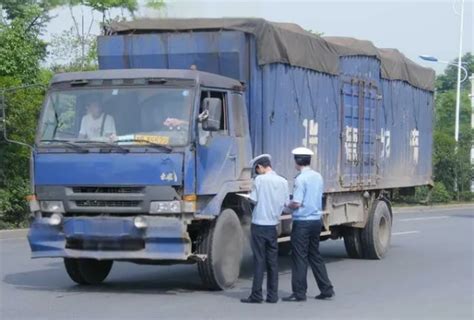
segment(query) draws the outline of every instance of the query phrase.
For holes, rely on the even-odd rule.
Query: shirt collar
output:
[[[272,171],[264,174],[262,175],[271,174],[276,174],[276,173],[273,169]]]
[[[104,116],[105,113],[104,112],[97,118],[95,118],[91,115],[93,114],[88,114],[88,116],[89,116],[91,120],[96,121],[101,121]]]
[[[305,166],[307,167],[303,167],[300,172],[302,173],[305,172],[312,170],[309,166]]]

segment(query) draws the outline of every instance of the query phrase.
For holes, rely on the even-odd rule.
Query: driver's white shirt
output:
[[[115,122],[112,116],[103,114],[100,117],[96,119],[91,116],[93,115],[87,114],[82,118],[80,130],[79,134],[84,136],[88,139],[93,139],[103,137],[108,137],[116,134]],[[103,133],[101,136],[103,117],[106,116],[103,127]]]

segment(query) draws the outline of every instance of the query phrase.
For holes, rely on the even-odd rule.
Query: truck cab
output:
[[[251,152],[247,113],[242,84],[230,78],[194,70],[127,69],[59,74],[53,78],[45,100],[38,128],[32,166],[32,178],[36,198],[32,203],[34,218],[29,236],[33,257],[63,257],[69,274],[77,283],[97,283],[107,276],[113,260],[125,260],[140,263],[198,262],[209,268],[209,247],[201,248],[203,241],[210,231],[210,222],[220,215],[224,200],[232,204],[227,195],[250,190],[250,171],[248,167],[251,157]],[[229,276],[221,275],[208,280],[210,286],[225,287],[235,280],[242,254],[236,256],[236,266]],[[218,239],[232,247],[241,247],[242,238],[240,229],[234,236]],[[229,219],[239,223],[238,209],[233,210],[229,204],[227,210]],[[225,260],[225,250],[213,258]]]

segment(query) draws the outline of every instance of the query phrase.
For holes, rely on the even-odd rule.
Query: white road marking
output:
[[[393,232],[392,235],[399,235],[414,234],[420,233],[420,231],[415,230],[413,231],[397,232]]]
[[[399,219],[398,221],[406,222],[411,221],[417,221],[432,220],[445,219],[450,217],[448,216],[430,216],[432,217],[427,217],[411,218]]]

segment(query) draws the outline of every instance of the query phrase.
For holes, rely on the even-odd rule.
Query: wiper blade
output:
[[[172,148],[168,146],[152,142],[149,141],[145,139],[121,139],[116,141],[117,142],[136,142],[144,144],[158,149],[163,149],[167,151],[167,152],[171,152],[172,150]]]
[[[67,140],[49,139],[43,139],[39,141],[41,142],[56,143],[62,144],[60,145],[66,146],[70,148],[74,149],[82,153],[87,153],[90,151],[86,149]]]
[[[129,150],[123,147],[113,143],[104,141],[96,140],[78,140],[80,141],[75,141],[75,143],[79,143],[84,144],[88,143],[95,144],[101,144],[112,148],[117,149],[124,153],[128,153],[129,151]]]

